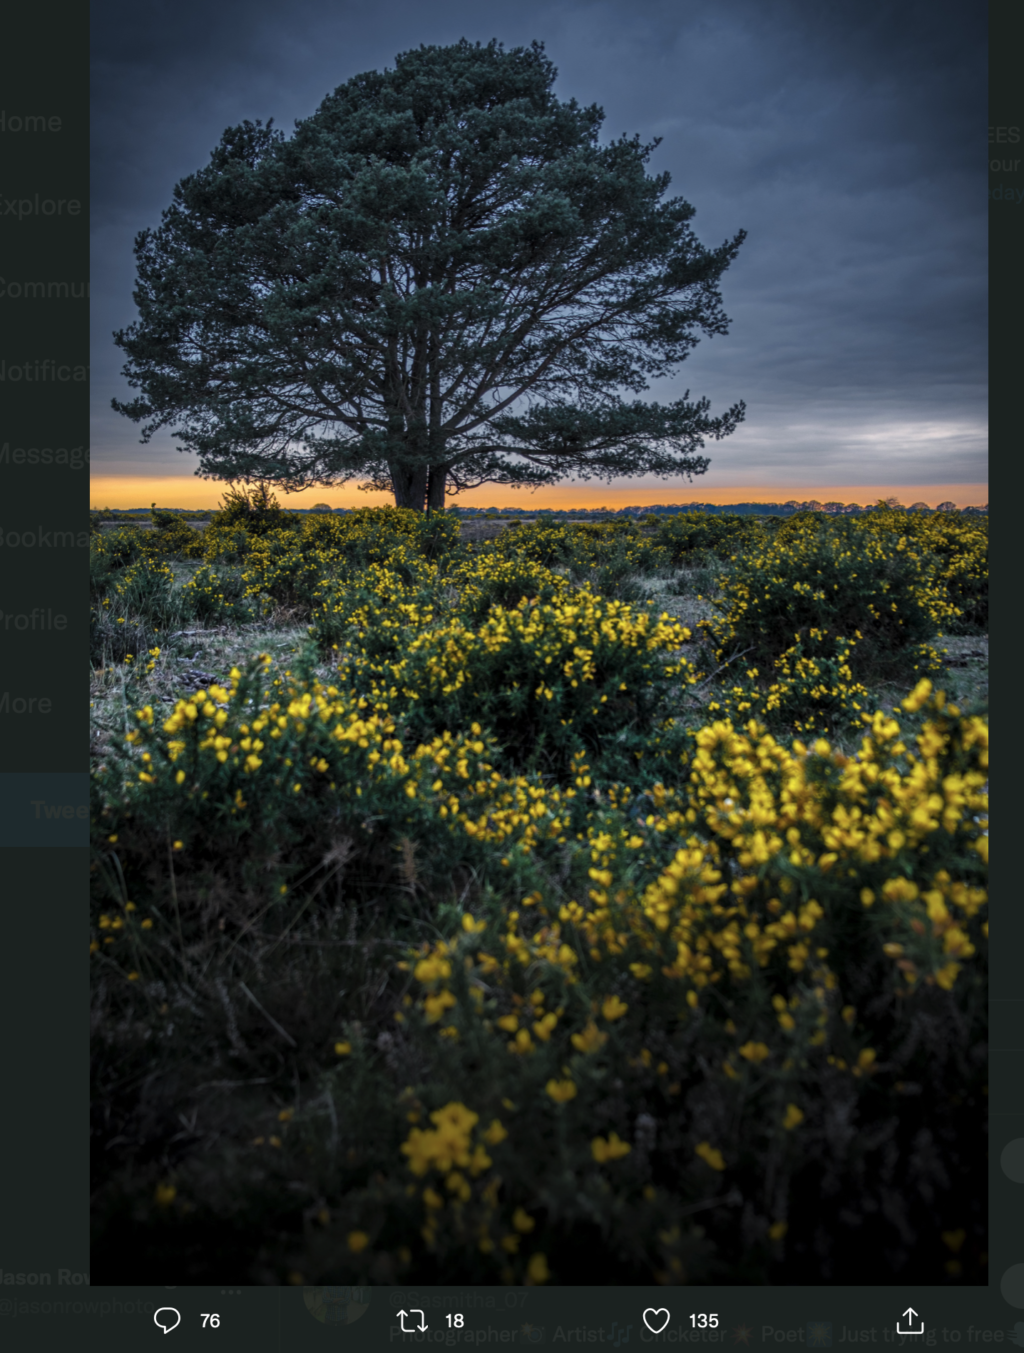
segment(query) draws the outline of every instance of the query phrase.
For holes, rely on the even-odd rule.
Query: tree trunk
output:
[[[427,511],[443,511],[445,506],[445,492],[447,467],[443,465],[434,465],[429,468],[427,487]]]
[[[395,499],[396,507],[410,508],[420,512],[424,512],[427,482],[427,466],[409,466],[398,463],[391,463],[389,467]]]

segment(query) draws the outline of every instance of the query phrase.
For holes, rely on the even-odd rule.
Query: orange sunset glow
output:
[[[568,484],[528,491],[489,485],[449,499],[448,506],[563,510],[567,509],[703,503],[725,504],[750,502],[783,503],[790,500],[869,504],[893,496],[906,505],[920,501],[933,507],[948,500],[960,507],[985,505],[989,499],[987,483],[962,483],[931,485],[824,485],[811,483],[713,487],[709,485],[612,487],[599,484]],[[183,476],[131,476],[97,475],[91,479],[92,508],[145,508],[155,501],[160,507],[196,510],[217,508],[226,486],[221,482]],[[350,508],[386,505],[394,501],[389,493],[361,492],[354,484],[330,489],[319,488],[278,496],[285,507],[307,508],[317,503]]]

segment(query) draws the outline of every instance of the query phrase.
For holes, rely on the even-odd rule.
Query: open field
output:
[[[987,519],[880,511],[854,519],[703,516],[576,526],[455,520],[387,509],[299,519],[239,500],[208,524],[168,521],[96,532],[93,551],[93,1282],[359,1282],[643,1283],[986,1282]]]

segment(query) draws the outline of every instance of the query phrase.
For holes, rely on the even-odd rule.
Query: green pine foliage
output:
[[[741,401],[713,419],[708,399],[661,404],[640,398],[653,378],[673,374],[702,335],[727,333],[718,282],[742,246],[744,231],[710,250],[695,238],[690,203],[667,195],[669,176],[646,173],[654,143],[624,136],[601,145],[602,111],[553,94],[556,71],[538,43],[512,49],[464,41],[403,52],[390,70],[363,73],[340,86],[289,137],[257,120],[226,130],[208,165],[179,182],[159,228],[142,231],[136,244],[139,321],[114,337],[126,355],[125,376],[140,396],[112,407],[143,426],[143,441],[168,426],[209,476],[299,488],[358,480],[393,493],[398,507],[444,509],[447,494],[484,483],[540,485],[568,477],[701,474],[705,441],[729,436],[745,415]]]

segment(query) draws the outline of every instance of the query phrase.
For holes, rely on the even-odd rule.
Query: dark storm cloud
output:
[[[774,3],[770,0],[608,0],[604,3],[401,3],[213,3],[139,4],[98,0],[93,6],[93,180],[94,468],[101,473],[164,473],[195,468],[165,432],[141,448],[137,427],[110,410],[110,397],[129,394],[111,332],[134,321],[132,243],[138,230],[157,225],[176,181],[204,165],[226,126],[270,116],[288,134],[333,89],[356,73],[393,64],[396,53],[421,45],[499,38],[507,48],[540,39],[559,71],[557,94],[605,109],[604,136],[662,137],[649,171],[671,173],[670,193],[694,203],[696,232],[709,247],[745,228],[749,236],[722,283],[731,334],[702,342],[675,378],[650,392],[657,399],[708,395],[716,413],[742,397],[748,419],[729,440],[709,446],[713,466],[702,483],[931,483],[981,481],[986,477],[986,9],[982,3]]]

